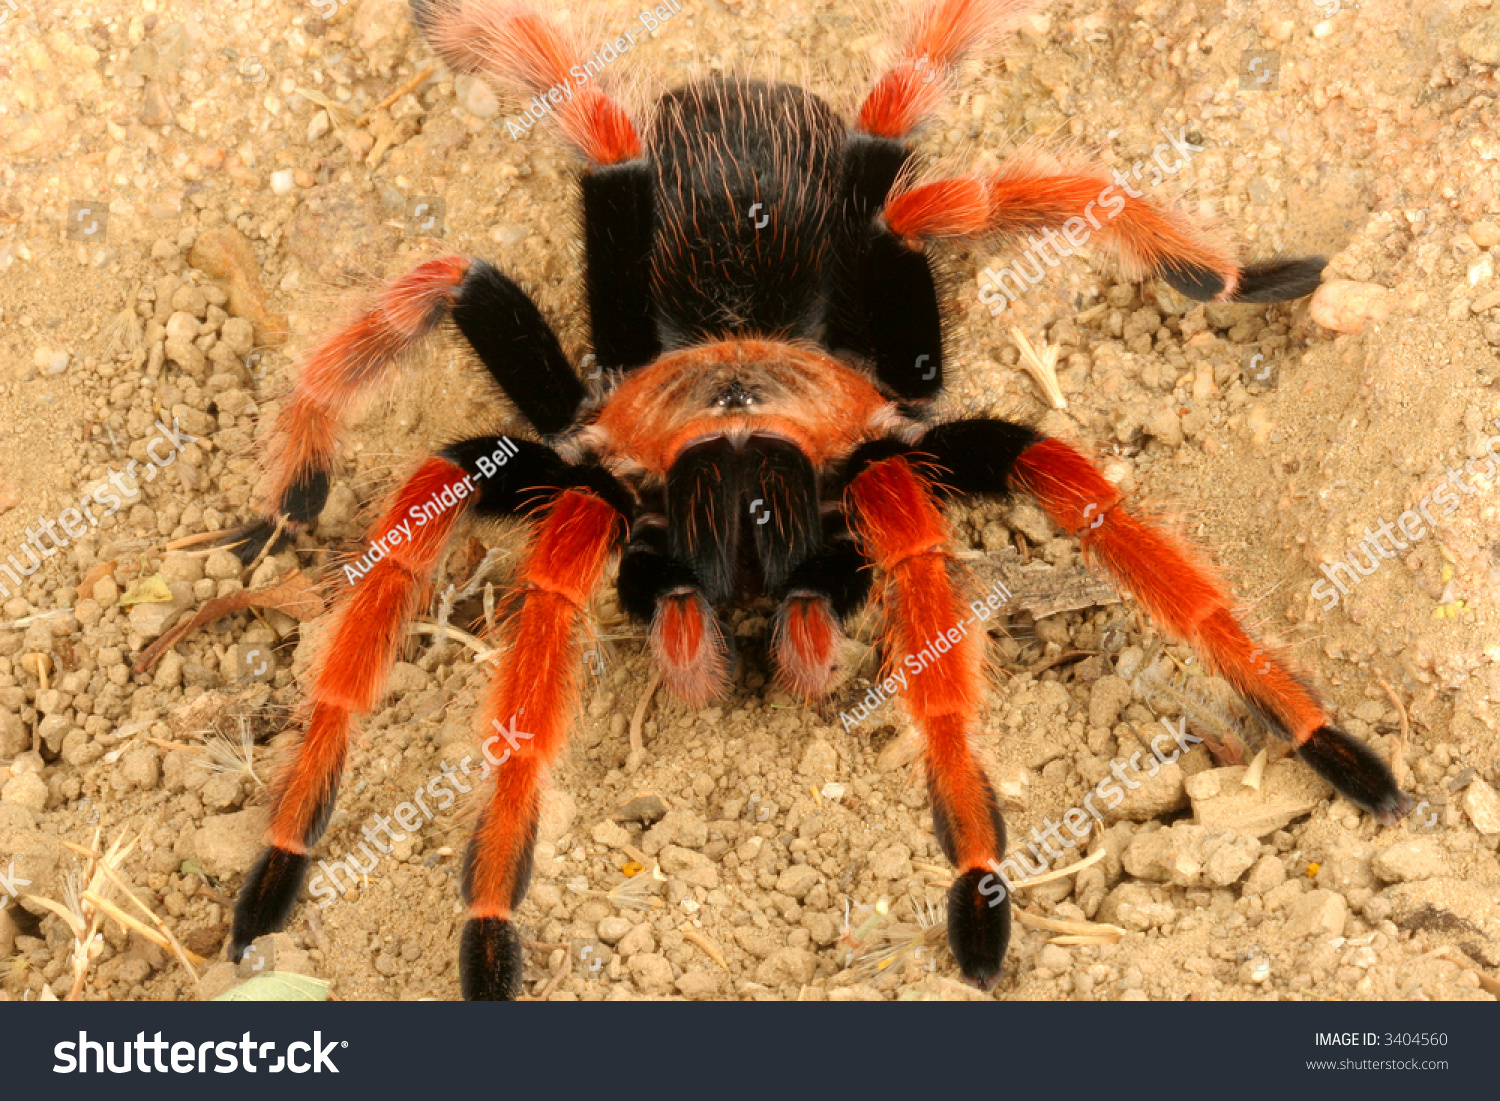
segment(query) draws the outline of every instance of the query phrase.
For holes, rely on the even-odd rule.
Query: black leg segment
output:
[[[656,325],[651,280],[651,254],[654,226],[653,181],[648,162],[643,160],[591,170],[582,180],[583,216],[586,254],[586,279],[594,356],[600,369],[635,368],[651,362],[660,354],[661,346]]]
[[[931,474],[935,486],[943,495],[1004,495],[1010,491],[1009,477],[1019,456],[1040,439],[1041,435],[1029,427],[998,419],[974,419],[954,421],[938,425],[927,432],[913,450],[917,458],[926,458],[932,468]]]
[[[451,311],[454,322],[506,395],[534,427],[545,436],[559,433],[573,422],[585,397],[585,388],[565,358],[556,335],[529,296],[519,286],[486,261],[474,261],[460,288]]]

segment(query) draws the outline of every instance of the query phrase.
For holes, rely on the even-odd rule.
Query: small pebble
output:
[[[1315,322],[1324,328],[1339,332],[1356,333],[1362,332],[1366,321],[1381,323],[1388,319],[1393,305],[1393,294],[1385,288],[1374,284],[1335,279],[1320,286],[1313,296],[1310,305],[1310,315]]]

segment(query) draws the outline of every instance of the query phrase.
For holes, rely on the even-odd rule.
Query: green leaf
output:
[[[144,579],[119,598],[118,605],[127,606],[143,603],[170,603],[174,598],[167,580],[158,573],[148,578]]]
[[[253,978],[232,988],[213,1000],[220,1001],[308,1001],[315,1002],[327,1000],[330,985],[327,981],[290,972],[271,972]]]

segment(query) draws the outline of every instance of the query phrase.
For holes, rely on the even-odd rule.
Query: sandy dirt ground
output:
[[[961,984],[940,927],[949,869],[937,848],[911,728],[893,701],[847,725],[880,669],[873,622],[856,624],[847,679],[827,704],[805,707],[771,685],[761,604],[732,614],[742,656],[732,693],[703,711],[651,692],[642,629],[599,598],[578,726],[545,805],[533,887],[522,909],[528,995],[556,999],[1492,999],[1500,989],[1500,488],[1481,460],[1500,429],[1500,10],[1488,0],[1063,1],[1029,17],[995,56],[968,63],[922,144],[931,165],[992,167],[1020,146],[1121,168],[1148,157],[1167,131],[1202,148],[1158,196],[1208,217],[1249,256],[1328,254],[1327,316],[1294,305],[1197,306],[1077,256],[996,317],[979,302],[985,250],[943,250],[954,380],[945,411],[1000,411],[1095,448],[1110,475],[1212,551],[1258,629],[1288,647],[1348,730],[1393,762],[1419,813],[1383,828],[1325,786],[1265,737],[1190,655],[1085,576],[1077,547],[1026,500],[955,509],[955,543],[977,574],[1005,579],[1017,600],[991,621],[991,693],[976,740],[1019,848],[1173,723],[1207,740],[1132,789],[1091,836],[1046,862],[1068,872],[1022,889],[1003,981],[987,995]],[[0,18],[0,560],[40,566],[0,593],[0,998],[209,999],[242,978],[223,956],[233,899],[260,844],[271,777],[323,618],[240,610],[190,632],[147,672],[134,663],[163,630],[214,598],[333,574],[396,479],[433,446],[488,430],[525,431],[454,345],[438,341],[389,393],[352,418],[347,460],[318,531],[246,574],[227,551],[166,545],[251,516],[257,447],[306,347],[365,285],[448,248],[489,257],[532,290],[580,365],[586,349],[573,156],[544,125],[516,135],[522,100],[437,68],[397,0],[15,3]],[[478,761],[473,717],[490,665],[440,620],[475,635],[511,580],[525,533],[511,526],[458,541],[386,704],[364,721],[318,860],[364,862],[363,835],[431,779]],[[474,795],[435,812],[327,897],[305,896],[284,932],[259,946],[277,969],[325,979],[337,999],[456,998],[460,867]],[[799,79],[850,112],[889,51],[890,12],[844,0],[685,0],[607,73],[633,106],[694,75],[731,69]],[[92,919],[87,849],[126,839],[117,877],[200,963],[194,968],[107,916],[77,972],[69,907]],[[1012,329],[1055,354],[1065,408],[1052,410],[1022,366]],[[140,479],[96,527],[67,512],[133,461]],[[1409,539],[1392,526],[1445,485],[1456,504]],[[591,8],[593,28],[636,27],[641,0]],[[57,545],[28,536],[47,520],[74,525]],[[100,872],[92,886],[155,928]],[[638,715],[644,753],[630,757],[629,726]]]

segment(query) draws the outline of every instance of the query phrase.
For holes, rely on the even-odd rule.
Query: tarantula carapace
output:
[[[276,788],[267,850],[240,890],[231,955],[286,922],[334,800],[355,716],[374,708],[449,538],[469,518],[523,518],[533,526],[502,661],[476,722],[481,731],[523,719],[527,734],[495,773],[466,856],[460,972],[466,998],[513,998],[520,990],[523,951],[512,917],[528,889],[543,774],[562,748],[579,689],[581,619],[615,559],[620,605],[649,626],[649,647],[668,687],[698,705],[727,688],[733,648],[717,610],[753,594],[777,601],[772,649],[783,684],[807,700],[827,692],[836,676],[845,620],[874,598],[882,605],[886,661],[927,649],[935,658],[902,684],[903,703],[921,737],[936,835],[957,873],[949,895],[948,936],[963,976],[986,989],[998,979],[1009,936],[1009,905],[992,874],[1006,854],[1005,829],[992,786],[971,751],[985,685],[983,633],[967,631],[966,592],[942,506],[950,498],[1028,492],[1170,636],[1189,643],[1310,766],[1384,823],[1396,820],[1409,804],[1376,754],[1335,727],[1313,691],[1268,645],[1256,644],[1196,550],[1129,511],[1120,492],[1073,446],[1002,418],[940,420],[931,410],[944,382],[945,326],[928,252],[944,239],[1018,238],[1083,225],[1131,269],[1197,300],[1283,302],[1312,292],[1324,264],[1314,257],[1241,266],[1177,214],[1098,173],[1046,171],[1035,159],[1013,159],[987,175],[924,179],[912,169],[912,134],[937,105],[958,64],[1032,5],[1021,0],[929,0],[911,12],[902,46],[849,123],[805,88],[738,77],[711,77],[661,95],[642,127],[597,85],[573,36],[540,14],[493,0],[414,0],[415,21],[452,71],[518,82],[551,103],[553,119],[578,152],[592,352],[609,385],[593,400],[529,295],[492,264],[458,255],[432,260],[395,281],[307,357],[268,443],[266,518],[240,531],[242,555],[314,524],[328,493],[344,411],[424,335],[449,319],[538,438],[462,440],[423,461],[395,493],[369,537],[385,554],[341,596],[311,681],[303,737]]]

